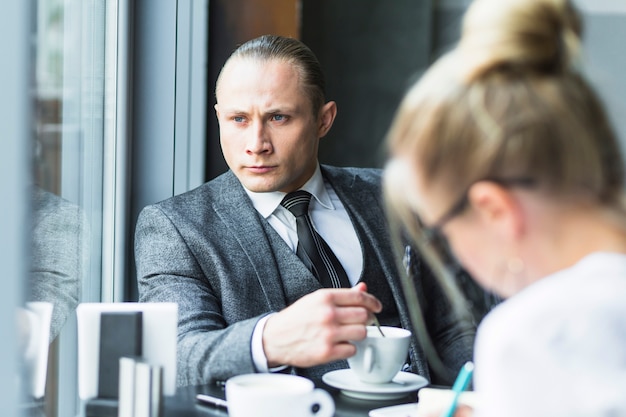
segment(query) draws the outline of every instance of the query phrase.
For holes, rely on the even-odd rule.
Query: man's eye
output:
[[[234,122],[238,123],[242,123],[244,120],[245,119],[241,116],[235,116],[232,118]]]
[[[274,121],[284,121],[288,118],[284,115],[278,114],[274,115],[272,117],[273,122]]]

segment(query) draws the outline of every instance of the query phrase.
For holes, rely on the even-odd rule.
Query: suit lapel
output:
[[[380,215],[384,213],[380,188],[373,189],[371,184],[366,182],[359,176],[351,173],[347,175],[343,172],[333,167],[322,166],[323,174],[330,183],[345,207],[353,223],[361,227],[355,227],[360,242],[367,238],[375,252],[384,251],[380,258],[386,271],[388,264],[388,255],[391,247],[386,226],[386,219]],[[363,256],[374,256],[374,253],[364,253]],[[355,211],[355,207],[360,209]]]
[[[381,204],[380,195],[372,192],[371,184],[366,183],[357,175],[352,174],[343,176],[334,174],[330,171],[324,170],[328,174],[327,178],[333,187],[338,196],[344,204],[353,222],[357,221],[365,225],[367,230],[372,224],[381,224],[387,219],[381,218],[379,214],[383,212]],[[371,209],[359,210],[357,213],[351,210],[352,207],[373,207]]]
[[[345,171],[332,167],[322,166],[323,175],[331,184],[346,208],[353,223],[358,224],[362,227],[356,227],[357,233],[362,230],[358,237],[360,242],[369,239],[371,251],[364,253],[364,257],[375,256],[379,261],[396,303],[402,326],[408,329],[412,328],[403,293],[398,277],[398,270],[394,261],[394,255],[387,225],[387,219],[383,217],[385,212],[382,201],[382,188],[373,190],[371,184],[367,183],[356,174],[345,175]],[[357,212],[349,208],[358,207],[363,208]],[[415,360],[417,354],[413,354]]]
[[[226,227],[235,237],[239,243],[242,250],[247,256],[264,293],[270,309],[274,311],[279,311],[286,307],[286,299],[280,276],[280,272],[273,251],[262,223],[264,220],[254,208],[248,196],[240,183],[230,170],[226,175],[221,188],[220,199],[213,204],[213,208],[221,219]]]

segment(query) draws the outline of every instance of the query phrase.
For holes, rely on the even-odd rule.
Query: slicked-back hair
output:
[[[224,69],[232,59],[249,59],[261,61],[282,60],[295,66],[299,72],[301,86],[311,101],[313,111],[316,115],[325,103],[325,79],[320,64],[315,55],[308,47],[298,40],[287,37],[272,35],[264,35],[246,42],[238,47],[227,60]],[[216,94],[218,92],[221,75],[221,71],[216,84]]]

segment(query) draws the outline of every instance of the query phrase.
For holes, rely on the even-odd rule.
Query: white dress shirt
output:
[[[355,286],[361,275],[363,267],[363,260],[362,249],[353,225],[342,203],[331,186],[324,181],[319,165],[314,174],[300,189],[312,194],[309,212],[314,228],[327,243],[343,266],[351,284]],[[257,193],[244,188],[255,208],[269,223],[295,253],[298,243],[296,221],[295,216],[280,204],[286,193],[277,191],[275,192]],[[270,316],[269,314],[258,322],[252,337],[252,356],[258,372],[269,372],[267,362],[262,345],[262,334],[265,323]]]

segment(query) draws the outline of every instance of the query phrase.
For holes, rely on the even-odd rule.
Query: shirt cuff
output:
[[[268,368],[267,359],[265,355],[262,342],[262,338],[264,327],[267,321],[272,315],[277,313],[273,313],[265,316],[258,321],[253,331],[251,342],[252,359],[257,372],[261,373],[278,372],[288,367],[285,365],[272,368]]]

